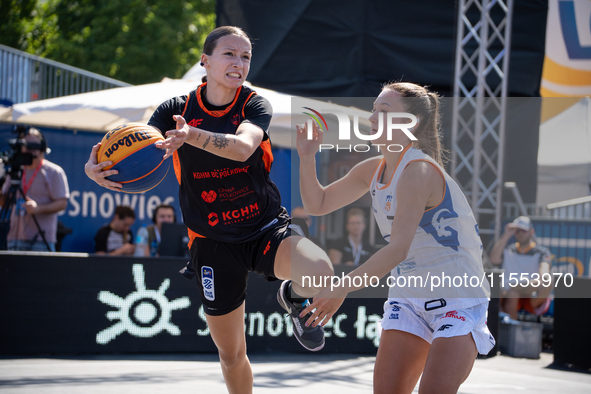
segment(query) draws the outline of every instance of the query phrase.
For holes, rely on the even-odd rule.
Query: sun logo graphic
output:
[[[190,304],[189,297],[182,297],[170,302],[164,294],[170,285],[170,280],[166,278],[157,291],[146,289],[144,272],[142,264],[134,264],[132,269],[136,290],[123,298],[108,291],[101,291],[98,295],[98,300],[120,310],[107,312],[106,317],[110,320],[119,320],[118,322],[98,333],[96,337],[96,342],[103,345],[107,344],[125,331],[136,337],[145,338],[150,338],[165,330],[176,337],[181,334],[180,328],[170,322],[172,311],[187,308]]]

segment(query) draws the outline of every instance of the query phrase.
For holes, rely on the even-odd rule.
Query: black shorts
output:
[[[262,232],[260,237],[252,241],[241,243],[234,243],[220,242],[205,238],[195,238],[190,250],[192,267],[195,271],[197,282],[205,313],[214,316],[224,315],[231,312],[240,306],[245,300],[248,277],[250,271],[263,275],[268,281],[278,280],[274,275],[274,263],[276,252],[282,240],[292,235],[289,218],[285,216],[280,216],[277,223]],[[296,230],[293,235],[299,235]]]

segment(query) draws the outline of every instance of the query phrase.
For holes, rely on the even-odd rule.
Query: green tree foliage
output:
[[[40,0],[25,33],[26,50],[31,53],[133,84],[159,82],[163,77],[180,78],[193,64],[198,63],[205,37],[215,26],[215,0],[118,0],[114,1],[100,0]]]
[[[15,48],[23,50],[26,49],[23,45],[24,41],[23,39],[29,22],[32,18],[37,0],[0,0],[0,43]]]

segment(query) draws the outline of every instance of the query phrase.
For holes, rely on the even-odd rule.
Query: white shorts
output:
[[[390,299],[384,303],[384,313],[381,325],[383,330],[389,330],[393,329],[410,333],[419,337],[431,344],[435,338],[446,338],[465,335],[471,333],[479,353],[484,355],[488,354],[495,344],[495,340],[491,334],[486,324],[488,301],[469,308],[442,313],[436,310],[429,311],[419,310],[410,304]]]

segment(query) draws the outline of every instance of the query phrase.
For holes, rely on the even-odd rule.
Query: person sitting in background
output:
[[[548,310],[551,301],[549,297],[552,289],[550,269],[552,262],[551,252],[546,248],[537,244],[534,240],[534,231],[530,218],[521,215],[511,223],[507,224],[503,233],[492,249],[489,256],[491,263],[498,266],[502,264],[504,271],[504,287],[501,292],[501,311],[506,313],[516,321],[518,312],[523,309],[535,315],[540,316]],[[518,241],[506,247],[513,235]],[[542,280],[544,277],[550,278],[550,282]],[[511,277],[517,278],[517,284]],[[550,283],[549,287],[543,285]]]
[[[352,208],[347,212],[346,221],[346,226],[347,236],[333,242],[328,251],[328,256],[333,264],[342,264],[356,266],[363,264],[366,261],[378,250],[363,241],[363,235],[366,227],[364,210],[357,208]]]
[[[0,193],[0,205],[15,204],[11,207],[10,227],[7,237],[7,249],[23,251],[56,251],[58,214],[62,210],[66,209],[70,195],[67,178],[64,171],[60,166],[45,159],[45,154],[50,152],[43,134],[37,129],[32,127],[20,133],[18,139],[25,139],[26,143],[22,148],[22,153],[29,154],[33,157],[31,164],[23,166],[21,190],[17,192],[16,199],[12,201],[6,201],[11,185],[10,175],[7,176]]]
[[[135,214],[132,208],[128,206],[119,206],[115,208],[115,213],[111,222],[101,227],[97,232],[95,236],[95,254],[105,254],[113,256],[120,255],[133,255],[135,251],[135,246],[133,243],[132,233],[130,229],[135,220]]]
[[[174,208],[170,205],[166,204],[161,204],[154,209],[152,217],[154,224],[148,226],[144,226],[139,229],[136,238],[136,246],[134,255],[137,257],[157,257],[160,253],[160,248],[162,228],[163,223],[176,223],[176,216]]]

